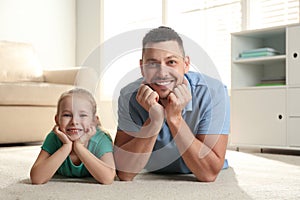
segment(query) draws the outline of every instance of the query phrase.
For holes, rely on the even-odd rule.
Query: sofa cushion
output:
[[[0,83],[0,105],[5,105],[18,106],[22,105],[45,106],[56,106],[59,96],[64,92],[74,87],[74,86],[70,85],[56,84],[50,83],[46,83],[40,82],[42,83],[30,82],[24,82],[22,83]]]
[[[5,82],[28,81],[35,81],[40,82],[44,81],[43,76],[42,67],[32,46],[32,45],[24,43],[5,41],[0,41],[0,82]]]

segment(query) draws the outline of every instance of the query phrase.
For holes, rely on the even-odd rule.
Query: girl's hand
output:
[[[85,132],[85,134],[83,135],[77,140],[74,142],[78,142],[84,145],[85,146],[87,146],[89,141],[92,136],[96,134],[96,126],[91,126],[91,127],[86,129]]]
[[[59,126],[57,125],[55,125],[53,129],[54,132],[63,144],[71,144],[72,142],[68,137],[68,136],[61,131],[59,130]]]

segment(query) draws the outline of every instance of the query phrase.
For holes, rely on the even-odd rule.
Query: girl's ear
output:
[[[55,121],[56,125],[59,125],[58,115],[56,113],[54,120],[55,118]]]
[[[96,115],[95,114],[94,122],[96,126],[101,126],[101,123],[99,117]]]

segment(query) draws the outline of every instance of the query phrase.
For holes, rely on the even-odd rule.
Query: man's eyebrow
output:
[[[172,56],[168,56],[166,59],[179,58],[182,56],[170,55]]]
[[[145,60],[147,61],[145,62],[150,62],[150,61],[154,62],[159,61],[157,59],[153,58],[149,58]]]
[[[172,59],[176,58],[174,59],[179,59],[183,57],[181,56],[171,55],[165,58],[164,59],[164,60],[168,60]],[[145,60],[147,61],[145,62],[157,62],[160,61],[154,58],[149,58]]]

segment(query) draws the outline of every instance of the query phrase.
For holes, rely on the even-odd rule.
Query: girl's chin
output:
[[[83,134],[79,133],[74,134],[74,133],[70,134],[67,134],[68,137],[71,141],[75,141],[79,139]]]

